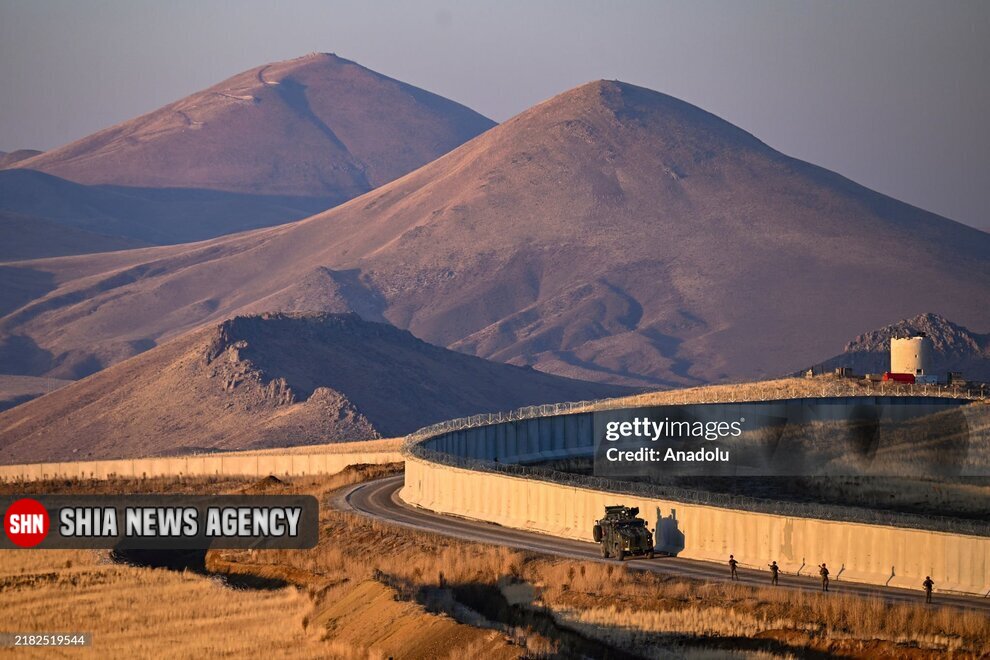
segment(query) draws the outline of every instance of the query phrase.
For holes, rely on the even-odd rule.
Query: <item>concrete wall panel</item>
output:
[[[657,526],[657,509],[661,513],[659,542],[682,557],[724,563],[732,552],[743,566],[765,570],[769,562],[776,559],[786,573],[817,575],[817,565],[826,561],[834,579],[919,589],[926,575],[931,575],[941,589],[980,594],[990,592],[990,542],[988,538],[884,526],[790,517],[628,496],[502,474],[472,471],[407,457],[405,485],[400,494],[405,502],[443,513],[487,521],[506,526],[591,542],[591,528],[606,504],[620,503],[639,507],[652,529]],[[485,494],[481,497],[464,497],[466,490]]]
[[[193,476],[207,476],[215,473],[216,467],[219,467],[219,463],[214,468],[214,460],[206,456],[190,456],[186,458],[186,474]]]
[[[259,461],[257,456],[245,456],[225,455],[221,457],[221,474],[228,476],[258,476],[258,465]]]
[[[187,462],[185,457],[171,457],[164,459],[166,474],[170,475],[189,476],[188,473]],[[118,465],[126,461],[114,461],[112,462]]]
[[[378,452],[328,453],[272,455],[243,455],[237,453],[172,457],[9,465],[0,465],[0,482],[33,481],[54,478],[104,479],[113,476],[134,478],[176,476],[266,476],[270,474],[281,476],[298,476],[316,474],[336,474],[351,465],[403,462],[402,453],[395,451]]]

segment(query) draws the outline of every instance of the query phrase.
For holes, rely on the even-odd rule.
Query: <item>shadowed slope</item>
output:
[[[188,188],[133,188],[107,185],[87,186],[32,170],[12,169],[0,172],[0,234],[4,239],[0,259],[5,261],[110,251],[149,245],[163,245],[213,238],[220,235],[282,223],[303,218],[344,201],[338,197],[260,195]]]

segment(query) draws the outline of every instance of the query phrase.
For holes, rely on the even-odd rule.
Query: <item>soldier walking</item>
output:
[[[930,576],[926,576],[926,578],[923,584],[926,594],[926,604],[932,603],[932,595],[934,584],[933,580]]]
[[[825,593],[829,591],[828,584],[829,586],[829,571],[825,563],[820,564],[820,574],[822,581],[822,589]]]
[[[737,568],[738,562],[734,558],[734,556],[730,554],[728,564],[730,568],[730,576],[731,580],[738,580],[737,572]]]
[[[776,587],[778,584],[779,567],[776,561],[773,561],[769,566],[771,573],[771,584]]]

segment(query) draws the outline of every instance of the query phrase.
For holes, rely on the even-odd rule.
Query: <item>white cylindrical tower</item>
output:
[[[932,346],[930,339],[924,335],[916,335],[906,338],[892,338],[890,349],[891,364],[890,371],[894,373],[905,373],[915,375],[930,374]]]

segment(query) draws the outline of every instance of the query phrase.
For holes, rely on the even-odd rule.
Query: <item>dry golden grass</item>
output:
[[[36,631],[43,629],[101,631],[115,646],[92,647],[112,656],[118,648],[137,656],[152,654],[156,645],[176,643],[174,655],[193,655],[209,642],[222,653],[239,655],[241,649],[347,658],[387,657],[402,648],[418,657],[504,657],[523,652],[530,657],[581,652],[581,644],[603,644],[661,658],[672,652],[691,658],[737,651],[803,655],[810,651],[861,657],[925,657],[948,653],[964,658],[990,653],[990,621],[985,615],[937,606],[887,604],[875,599],[713,583],[630,570],[621,565],[563,560],[412,531],[323,506],[320,545],[308,551],[212,551],[206,561],[213,572],[277,579],[293,585],[273,592],[232,591],[203,576],[95,563],[92,558],[64,557],[49,553],[7,553],[37,563],[20,567],[0,557],[2,580],[19,579],[14,588],[0,581],[0,609],[19,613],[14,621]],[[364,466],[330,477],[297,478],[286,484],[272,483],[267,492],[313,493],[326,502],[330,490],[397,470],[397,466]],[[188,480],[154,481],[160,489],[217,489],[221,485]],[[235,634],[210,641],[207,633],[229,618]],[[223,490],[246,490],[249,484],[227,482]],[[489,612],[484,606],[501,600],[505,606]],[[125,481],[112,485],[120,492],[128,492]],[[189,633],[182,640],[173,639],[180,629]],[[575,631],[596,642],[576,640]],[[273,648],[286,643],[290,651]],[[431,646],[428,639],[444,640]]]
[[[336,587],[380,573],[396,583],[407,599],[421,598],[424,591],[482,585],[501,590],[510,602],[551,613],[562,626],[613,644],[639,648],[648,642],[665,649],[672,641],[699,647],[727,638],[748,639],[759,637],[775,642],[767,649],[800,653],[808,649],[854,655],[915,653],[921,656],[952,652],[961,657],[990,653],[990,619],[981,613],[917,604],[891,604],[875,599],[836,594],[825,597],[818,593],[714,583],[630,570],[620,565],[552,559],[506,548],[480,545],[431,534],[414,532],[347,513],[329,510],[323,513],[324,539],[314,551],[249,558],[240,553],[226,553],[219,561],[270,577],[286,576],[290,566],[298,583],[331,593]],[[264,562],[266,569],[252,562]]]
[[[138,479],[117,477],[105,479],[58,479],[42,481],[10,482],[0,482],[0,494],[50,494],[63,493],[86,494],[107,494],[153,493],[172,494],[182,493],[199,494],[221,494],[244,487],[247,483],[244,478],[219,476],[203,477],[191,477],[169,476]]]
[[[210,655],[237,657],[258,655],[274,657],[403,658],[471,657],[517,658],[525,647],[507,642],[507,636],[496,630],[465,625],[441,613],[429,613],[423,605],[399,597],[394,588],[373,579],[342,579],[331,589],[316,595],[309,572],[286,566],[270,569],[227,571],[261,577],[275,577],[291,586],[272,590],[231,589],[220,577],[111,563],[106,552],[88,551],[0,551],[0,611],[4,612],[0,631],[93,633],[93,646],[70,649],[73,656],[110,658],[163,657],[189,658]],[[243,480],[167,479],[48,483],[45,492],[249,492],[257,487]],[[318,494],[361,480],[394,472],[397,466],[368,466],[329,477],[300,480],[293,484],[266,483],[266,493],[274,488]],[[0,655],[50,656],[52,649],[0,650]],[[306,550],[286,553],[301,558]]]
[[[541,601],[569,621],[618,628],[627,628],[658,633],[752,637],[774,631],[797,631],[819,641],[876,640],[934,651],[981,654],[990,653],[990,618],[980,612],[917,604],[889,604],[877,598],[747,586],[721,582],[707,583],[624,569],[605,564],[589,564],[577,567],[571,562],[541,560],[542,566],[525,574],[527,578],[538,580]]]
[[[325,629],[338,648],[349,647],[356,654],[373,654],[385,657],[418,658],[439,658],[447,655],[455,657],[516,658],[520,656],[520,647],[506,643],[504,636],[497,630],[485,630],[462,624],[447,616],[429,615],[421,605],[408,600],[399,600],[392,588],[374,579],[368,579],[355,584],[341,585],[323,599],[324,604],[311,621],[312,626]]]
[[[295,586],[272,590],[231,589],[216,578],[190,573],[113,564],[96,551],[4,551],[0,556],[0,610],[4,611],[3,631],[44,632],[87,632],[93,635],[93,646],[71,649],[71,655],[108,658],[160,657],[191,658],[207,655],[242,657],[257,655],[284,658],[334,657],[349,658],[432,658],[472,648],[491,658],[518,658],[520,647],[508,644],[502,634],[461,624],[448,617],[428,613],[421,605],[398,599],[392,588],[372,580],[340,586],[329,606],[315,613],[312,595]],[[48,656],[52,649],[0,649],[0,656]]]
[[[305,630],[303,623],[312,610],[312,601],[303,591],[293,587],[270,591],[232,590],[216,579],[190,573],[119,565],[108,562],[103,554],[92,551],[2,551],[0,561],[0,610],[4,611],[2,628],[7,631],[40,632],[92,632],[93,646],[74,649],[66,655],[108,658],[157,657],[193,658],[206,654],[232,657],[254,655],[302,658],[328,654],[318,632]],[[52,649],[8,649],[0,653],[15,656],[49,656]]]

